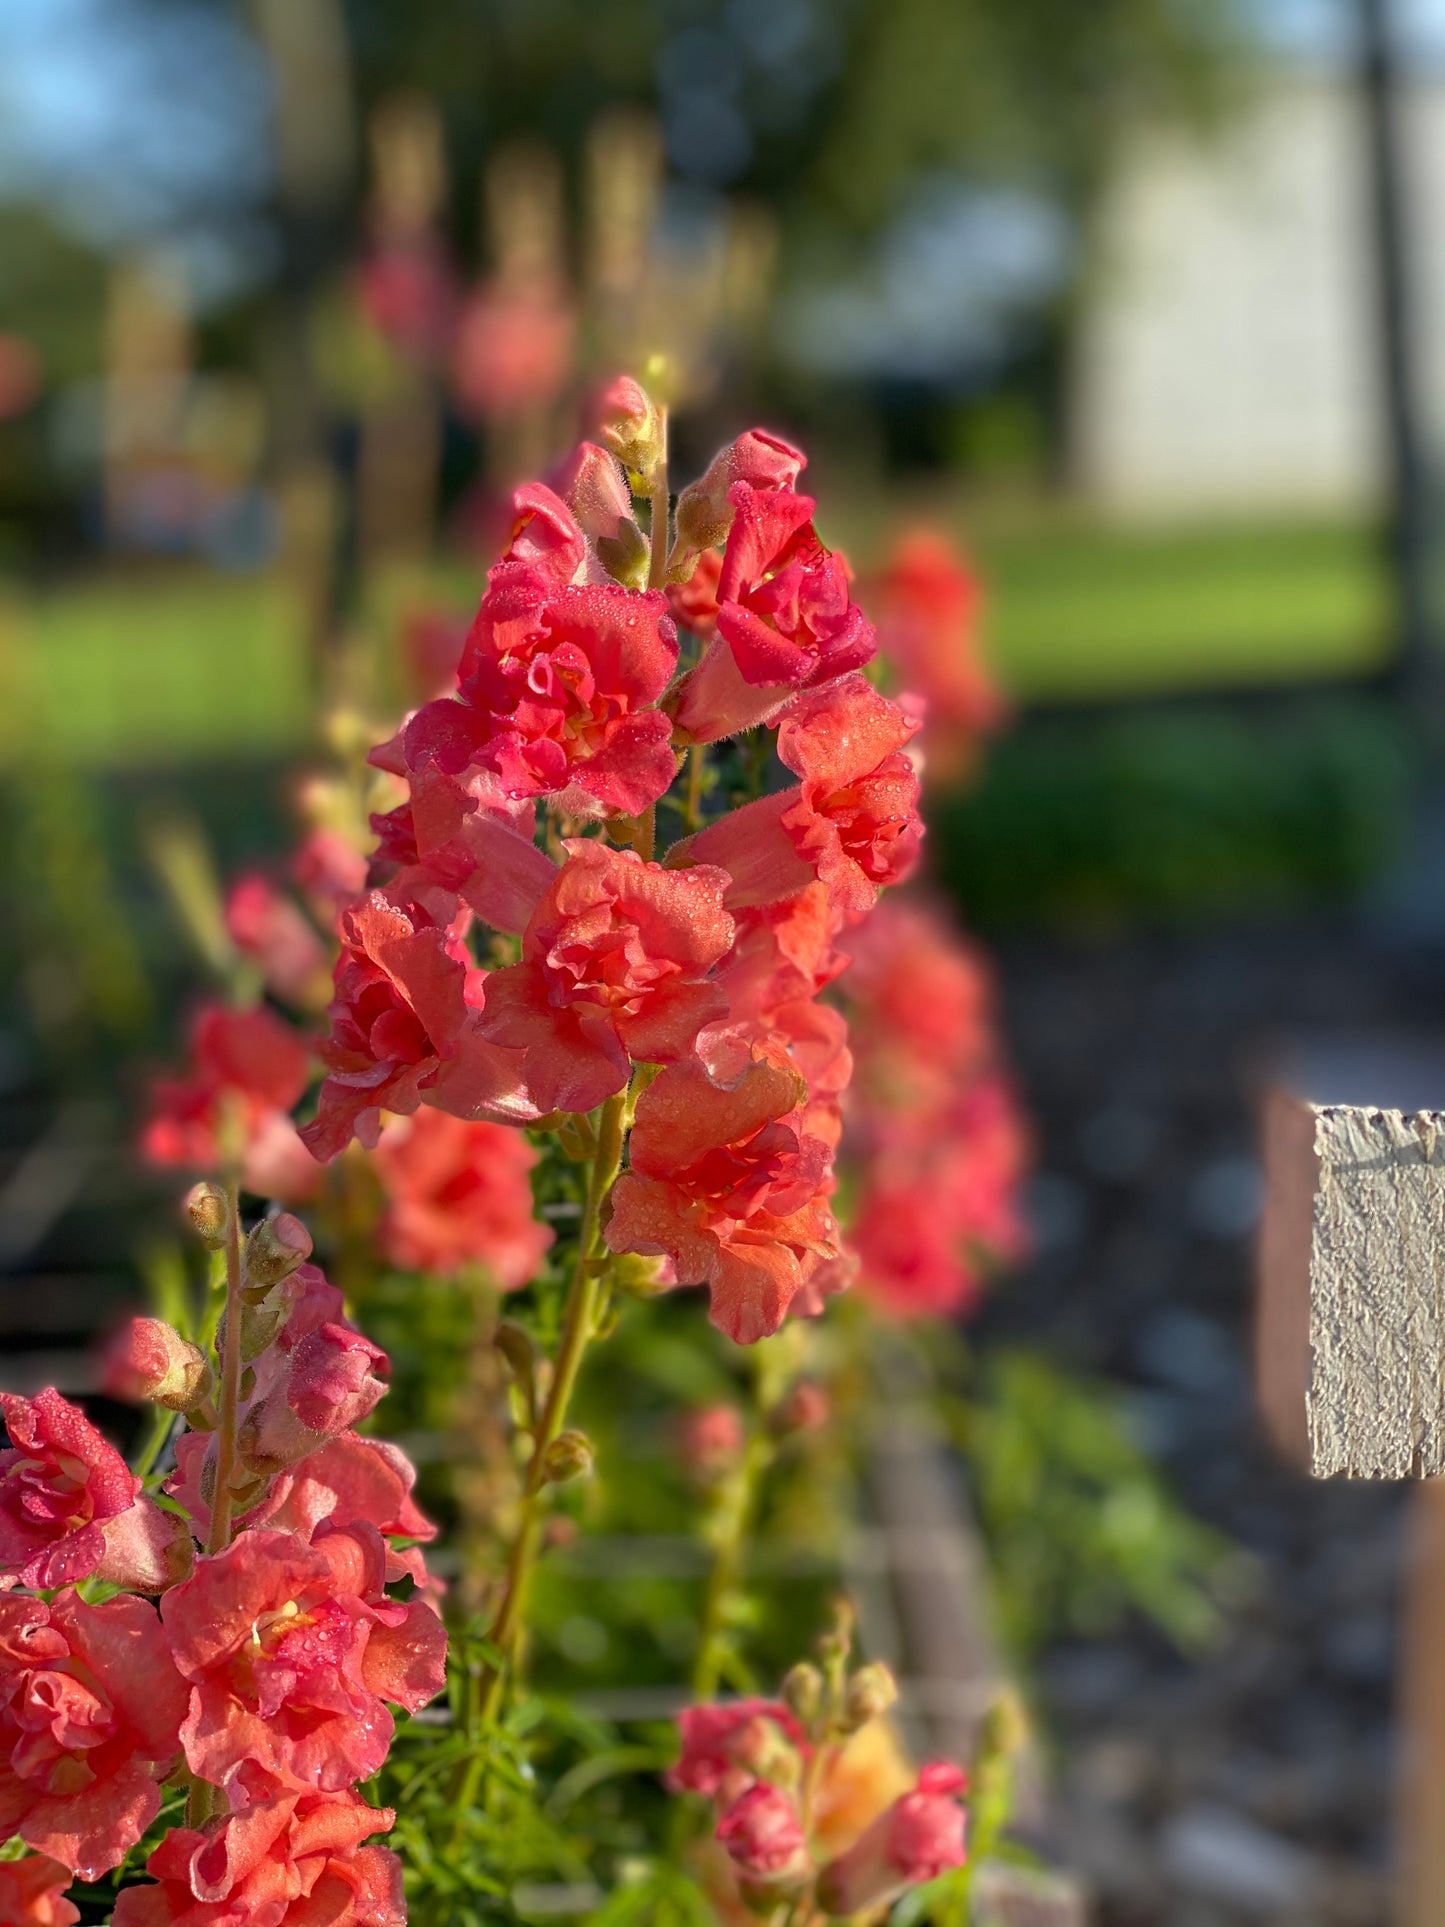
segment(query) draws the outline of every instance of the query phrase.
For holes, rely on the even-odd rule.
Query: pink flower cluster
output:
[[[196,1824],[169,1831],[147,1861],[155,1883],[123,1887],[113,1916],[119,1927],[209,1927],[251,1922],[397,1927],[405,1920],[396,1855],[362,1842],[392,1825],[392,1813],[367,1806],[353,1789],[383,1764],[392,1732],[391,1704],[415,1711],[443,1687],[446,1639],[419,1547],[436,1532],[411,1501],[414,1472],[398,1449],[354,1432],[385,1390],[387,1358],[344,1318],[340,1293],[303,1259],[310,1241],[296,1220],[282,1218],[251,1232],[219,1343],[238,1346],[247,1370],[213,1373],[205,1356],[159,1319],[137,1319],[113,1340],[103,1361],[106,1388],[187,1413],[164,1510],[80,1410],[53,1390],[0,1400],[11,1445],[0,1454],[0,1838],[18,1834],[33,1854],[0,1866],[0,1918],[61,1927],[79,1915],[58,1893],[72,1875],[91,1882],[118,1866],[158,1816],[164,1782],[189,1773]],[[80,1583],[99,1579],[119,1590],[92,1601]],[[413,1596],[399,1599],[388,1588],[405,1579]]]
[[[888,903],[846,938],[852,964],[843,983],[856,1073],[848,1104],[847,1152],[857,1178],[851,1235],[859,1258],[858,1286],[891,1315],[910,1318],[965,1312],[976,1299],[989,1264],[1018,1255],[1024,1242],[1017,1195],[1028,1161],[1028,1133],[1017,1099],[1001,1062],[990,977],[982,960],[933,906],[914,900]]]
[[[191,1063],[185,1075],[155,1080],[140,1147],[148,1162],[201,1174],[237,1164],[246,1190],[292,1205],[316,1200],[325,1177],[290,1116],[311,1081],[314,1045],[300,1025],[326,998],[338,930],[353,936],[368,926],[364,902],[366,860],[333,835],[313,833],[298,852],[292,873],[307,906],[260,871],[241,876],[225,901],[226,934],[272,998],[294,1012],[290,1022],[268,1003],[239,1008],[205,1004],[193,1022]],[[532,1278],[553,1234],[534,1219],[529,1176],[537,1155],[522,1134],[487,1121],[469,1121],[432,1108],[392,1117],[381,1133],[372,1167],[382,1201],[373,1236],[382,1255],[396,1267],[452,1275],[468,1265],[482,1268],[501,1289],[514,1289]]]
[[[908,1890],[964,1863],[966,1814],[960,1800],[967,1777],[949,1762],[926,1765],[906,1792],[894,1793],[891,1771],[858,1773],[850,1764],[848,1741],[869,1721],[869,1707],[858,1708],[857,1682],[885,1681],[884,1705],[893,1690],[881,1668],[861,1669],[851,1701],[845,1686],[833,1716],[820,1707],[801,1719],[783,1700],[748,1699],[688,1708],[678,1718],[682,1754],[666,1780],[671,1792],[701,1795],[714,1804],[714,1839],[725,1856],[714,1864],[720,1910],[731,1920],[737,1900],[750,1916],[790,1901],[807,1901],[827,1919],[851,1919],[887,1906]]]
[[[998,729],[1007,716],[1007,706],[984,661],[979,636],[983,599],[980,581],[947,538],[932,529],[916,527],[902,534],[868,589],[877,611],[881,649],[904,686],[927,703],[929,776],[946,783],[967,776],[976,761],[980,738]]]
[[[300,1134],[319,1159],[334,1158],[354,1136],[375,1147],[382,1174],[437,1167],[391,1119],[410,1119],[418,1147],[442,1136],[418,1120],[430,1113],[491,1128],[550,1122],[626,1098],[630,1148],[605,1216],[610,1249],[662,1258],[678,1283],[709,1286],[713,1321],[738,1342],[753,1342],[842,1283],[840,1238],[829,1200],[850,1061],[843,1015],[817,999],[845,962],[837,938],[916,864],[921,833],[909,743],[917,723],[859,673],[875,651],[874,631],[852,598],[848,566],[818,539],[798,451],[760,429],[740,436],[676,502],[676,541],[654,555],[635,497],[653,500],[662,454],[662,417],[635,383],[619,381],[604,399],[603,445],[584,442],[553,480],[517,490],[512,527],[459,657],[453,691],[418,708],[371,760],[405,786],[405,800],[372,820],[380,840],[366,891],[342,909],[318,1112]],[[656,860],[657,817],[685,755],[701,760],[712,743],[764,724],[792,784],[702,823],[697,782],[676,842]],[[390,1207],[390,1232],[433,1263],[448,1246],[434,1212]],[[683,658],[679,620],[697,643]]]

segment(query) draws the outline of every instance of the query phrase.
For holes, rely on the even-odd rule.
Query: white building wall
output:
[[[1383,472],[1374,335],[1365,136],[1357,94],[1345,77],[1299,75],[1272,79],[1252,110],[1212,141],[1159,138],[1141,149],[1103,211],[1097,277],[1081,323],[1073,400],[1076,482],[1099,505],[1132,514],[1351,509],[1377,501]],[[1445,191],[1445,89],[1430,82],[1411,101],[1411,172],[1415,206],[1428,208],[1430,311],[1445,316]],[[1445,369],[1445,340],[1436,328],[1436,359]]]

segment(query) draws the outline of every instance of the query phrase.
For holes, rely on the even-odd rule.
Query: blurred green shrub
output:
[[[980,787],[963,797],[934,799],[930,840],[935,867],[977,928],[1036,921],[1108,924],[1148,917],[1191,922],[1228,910],[1340,896],[1356,889],[1382,870],[1403,837],[1414,754],[1405,719],[1380,698],[1311,698],[1258,708],[1196,705],[1086,715],[1027,716],[992,748]]]
[[[1230,1588],[1239,1557],[1226,1539],[1184,1512],[1145,1453],[1131,1437],[1115,1391],[1068,1375],[1035,1353],[1009,1350],[990,1355],[983,1364],[979,1389],[955,1415],[990,1559],[992,1584],[1002,1632],[1014,1652],[1026,1657],[1060,1637],[1100,1635],[1119,1626],[1132,1611],[1143,1614],[1186,1651],[1205,1645],[1221,1630],[1221,1595]]]

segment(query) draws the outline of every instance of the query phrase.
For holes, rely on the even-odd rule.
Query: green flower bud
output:
[[[585,1434],[577,1430],[566,1430],[558,1435],[546,1449],[543,1460],[543,1478],[546,1483],[560,1484],[592,1474],[595,1457],[594,1447]]]
[[[791,1668],[781,1683],[780,1696],[799,1721],[806,1726],[811,1725],[821,1711],[825,1688],[823,1677],[817,1668],[808,1662],[800,1662]]]
[[[209,1249],[221,1249],[226,1243],[230,1225],[230,1204],[225,1188],[213,1182],[203,1181],[193,1187],[183,1202],[183,1210],[197,1236]]]
[[[255,1294],[263,1295],[298,1269],[309,1257],[313,1248],[310,1235],[299,1219],[287,1212],[272,1219],[264,1219],[253,1228],[246,1242],[244,1262],[249,1296],[256,1302]]]
[[[890,1669],[879,1661],[859,1668],[847,1682],[844,1695],[842,1727],[845,1732],[855,1732],[888,1710],[897,1701],[898,1689]]]

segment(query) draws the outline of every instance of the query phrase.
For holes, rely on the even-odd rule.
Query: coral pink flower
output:
[[[251,871],[237,880],[227,897],[224,914],[227,931],[239,951],[258,965],[268,988],[284,1001],[303,1005],[314,998],[319,983],[324,985],[328,974],[327,953],[318,934],[293,901],[281,893],[264,874]]]
[[[174,1657],[192,1692],[181,1735],[188,1763],[198,1776],[223,1785],[248,1762],[288,1786],[336,1792],[375,1772],[386,1757],[394,1727],[385,1700],[416,1710],[444,1685],[445,1632],[434,1611],[419,1600],[398,1604],[384,1595],[386,1550],[376,1529],[360,1524],[333,1529],[322,1523],[310,1545],[283,1531],[247,1529],[224,1552],[199,1560],[193,1577],[164,1595],[160,1608]]]
[[[154,1164],[214,1172],[236,1154],[243,1158],[243,1183],[249,1191],[295,1203],[313,1194],[318,1181],[288,1114],[307,1087],[310,1058],[305,1040],[266,1008],[238,1010],[211,1004],[200,1011],[191,1030],[191,1069],[187,1077],[157,1079],[152,1090],[152,1116],[141,1134],[141,1153]]]
[[[901,536],[880,576],[870,585],[870,599],[877,610],[880,649],[896,668],[905,687],[916,691],[927,701],[929,766],[943,776],[957,775],[965,769],[980,736],[997,728],[1006,716],[1006,705],[981,654],[979,636],[982,596],[979,582],[947,536],[920,528]]]
[[[965,1773],[949,1763],[934,1763],[921,1769],[915,1789],[899,1798],[865,1830],[853,1846],[824,1870],[818,1885],[818,1901],[829,1915],[849,1916],[884,1905],[912,1886],[927,1882],[965,1863],[966,1814],[957,1797],[967,1785]]]
[[[760,491],[741,481],[728,491],[735,513],[718,583],[717,634],[701,662],[680,687],[676,710],[678,724],[698,741],[713,741],[773,716],[791,689],[819,684],[862,666],[876,653],[874,630],[852,601],[845,560],[823,548],[812,526],[813,499],[787,490]]]
[[[1017,1199],[1029,1158],[1029,1132],[1008,1080],[994,1072],[962,1088],[947,1107],[889,1121],[887,1112],[873,1114],[852,1234],[860,1260],[860,1283],[867,1295],[895,1317],[937,1316],[967,1310],[978,1294],[987,1263],[1018,1257],[1026,1244]]]
[[[300,1134],[316,1158],[333,1158],[355,1134],[368,1146],[376,1144],[383,1109],[409,1114],[424,1100],[455,1115],[521,1119],[537,1116],[520,1082],[520,1056],[484,1042],[476,1030],[476,1011],[483,997],[482,977],[459,942],[418,903],[394,901],[382,891],[373,891],[341,916],[342,950],[335,969],[335,996],[329,1010],[332,1031],[320,1050],[328,1069],[316,1118]]]
[[[17,1860],[0,1861],[0,1927],[70,1927],[81,1919],[79,1909],[63,1895],[73,1876],[64,1866],[45,1855],[26,1855]]]
[[[358,848],[333,830],[315,829],[307,834],[293,856],[290,867],[292,879],[321,919],[329,922],[336,912],[362,892],[366,884],[367,858]]]
[[[408,1118],[391,1118],[383,1127],[373,1162],[387,1202],[376,1233],[384,1256],[393,1265],[452,1277],[466,1266],[481,1266],[500,1290],[517,1289],[533,1278],[555,1234],[535,1218],[530,1173],[539,1155],[521,1131],[483,1121],[467,1122],[427,1108]]]
[[[525,1050],[525,1083],[539,1107],[579,1112],[590,1110],[626,1085],[634,1062],[672,1062],[692,1051],[700,1027],[725,1012],[726,998],[705,976],[733,944],[734,922],[721,906],[729,878],[720,868],[667,869],[591,839],[567,842],[569,855],[527,925],[520,963],[489,975],[481,1033],[498,1045]]]
[[[387,1848],[360,1843],[393,1826],[394,1811],[369,1807],[355,1792],[325,1793],[283,1791],[211,1820],[203,1829],[173,1828],[151,1855],[146,1866],[157,1885],[129,1885],[117,1896],[113,1927],[405,1927],[400,1858]]]
[[[718,1822],[715,1837],[724,1847],[745,1890],[762,1888],[770,1892],[801,1885],[813,1871],[805,1834],[793,1799],[779,1788],[760,1782],[747,1789],[724,1813]]]
[[[687,546],[706,552],[725,541],[734,522],[734,507],[730,491],[740,481],[758,491],[792,490],[807,460],[803,453],[767,430],[756,428],[747,431],[717,454],[702,476],[680,492],[675,513],[679,540]]]
[[[668,586],[666,592],[670,609],[679,626],[703,641],[710,641],[715,632],[718,612],[717,590],[722,568],[722,556],[716,549],[706,548],[698,555],[691,574],[684,582]]]
[[[354,286],[359,305],[370,322],[401,352],[420,361],[431,361],[444,353],[455,329],[458,294],[454,274],[438,239],[427,233],[420,231],[379,240],[358,271]]]
[[[238,1528],[266,1526],[290,1533],[308,1543],[323,1520],[342,1527],[359,1523],[372,1526],[386,1538],[428,1543],[437,1537],[438,1527],[423,1514],[412,1499],[417,1473],[401,1449],[389,1442],[343,1432],[272,1478],[262,1499],[235,1522]],[[202,1434],[184,1433],[176,1443],[177,1468],[165,1491],[185,1507],[198,1536],[204,1538],[210,1528],[210,1509],[200,1486],[209,1442]],[[428,1583],[424,1562],[416,1545],[403,1549],[387,1547],[387,1582],[409,1573],[420,1585]]]
[[[791,705],[779,728],[778,755],[803,780],[795,787],[768,795],[717,820],[673,855],[724,865],[733,878],[726,902],[735,911],[794,895],[815,878],[823,882],[843,909],[859,914],[872,908],[881,889],[904,880],[916,864],[922,832],[918,811],[919,782],[904,748],[918,726],[860,675],[850,675],[820,691],[806,692]]]
[[[0,1406],[12,1446],[0,1452],[0,1574],[42,1590],[64,1585],[94,1575],[106,1558],[106,1525],[134,1507],[141,1483],[81,1411],[50,1387],[30,1399],[14,1394],[0,1394]]]
[[[0,1598],[0,1837],[13,1833],[91,1881],[119,1863],[160,1810],[160,1786],[180,1755],[179,1728],[187,1700],[153,1605],[126,1594],[89,1606],[68,1588],[50,1602],[20,1596]]]
[[[566,385],[573,358],[576,319],[564,300],[548,288],[516,290],[490,282],[470,297],[461,315],[450,368],[458,402],[465,413],[484,421],[508,421],[552,402]]]
[[[409,769],[429,756],[453,775],[472,764],[494,771],[513,798],[562,793],[578,811],[641,813],[665,791],[676,769],[669,719],[653,707],[672,674],[677,654],[676,633],[661,592],[635,592],[610,583],[560,586],[537,566],[507,562],[496,569],[465,646],[459,670],[459,702],[428,703],[407,724],[402,744]]]
[[[852,958],[846,988],[852,1012],[859,1085],[868,1106],[916,1111],[950,1101],[961,1083],[982,1072],[996,1055],[993,978],[983,958],[934,910],[916,901],[889,901],[847,936],[846,947]]]
[[[406,668],[408,685],[419,702],[447,694],[453,685],[468,626],[467,620],[437,607],[410,611],[403,620],[401,631],[401,653]]]
[[[666,1785],[673,1793],[692,1791],[730,1803],[766,1772],[797,1771],[798,1751],[804,1744],[802,1729],[789,1708],[781,1701],[748,1698],[722,1703],[711,1703],[686,1708],[676,1717],[682,1746],[681,1756],[666,1776]]]
[[[535,804],[507,799],[495,774],[475,769],[451,776],[428,756],[409,772],[410,800],[385,816],[373,815],[371,823],[381,840],[372,862],[373,882],[384,880],[389,897],[397,902],[409,897],[425,905],[439,923],[453,920],[460,895],[472,910],[495,928],[520,933],[556,868],[533,843]],[[373,762],[388,761],[396,740],[373,753]]]
[[[793,1069],[757,1056],[730,1082],[716,1082],[698,1060],[666,1067],[639,1099],[629,1153],[630,1168],[615,1185],[606,1239],[612,1250],[670,1255],[680,1284],[708,1283],[711,1319],[738,1343],[750,1343],[778,1329],[792,1300],[820,1262],[838,1253],[837,1227],[825,1200],[831,1175],[828,1146],[803,1130],[799,1104],[806,1090]]]
[[[720,1074],[737,1053],[753,1043],[782,1048],[807,1085],[806,1130],[832,1147],[841,1135],[840,1098],[853,1073],[847,1023],[839,1011],[817,1001],[817,992],[845,968],[848,959],[834,946],[842,918],[825,885],[815,882],[791,899],[738,912],[735,948],[716,975],[728,998],[728,1017],[700,1034],[698,1049],[703,1061]]]

